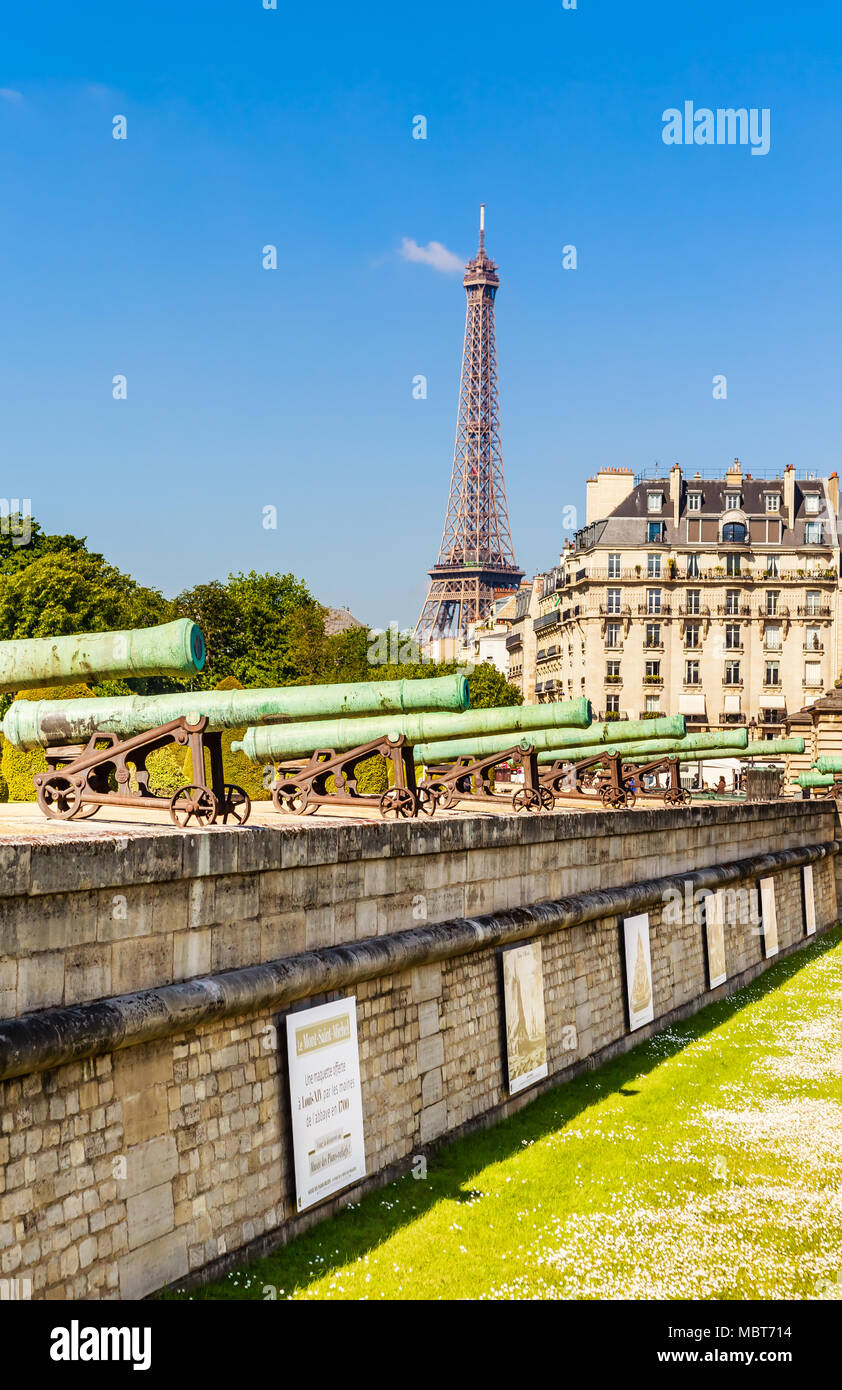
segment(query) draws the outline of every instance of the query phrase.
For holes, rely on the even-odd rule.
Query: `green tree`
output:
[[[141,586],[96,554],[83,550],[58,549],[44,551],[29,563],[0,574],[0,640],[57,635],[79,632],[139,627],[167,621],[173,616],[171,606],[158,591]]]
[[[471,708],[488,708],[504,706],[522,705],[522,695],[518,688],[507,681],[504,675],[488,661],[476,667],[468,679]]]
[[[201,680],[205,688],[214,688],[225,676],[233,676],[244,687],[285,685],[319,680],[324,666],[324,610],[305,584],[291,574],[231,574],[225,584],[218,580],[183,591],[174,602],[175,613],[193,618],[203,630],[209,657]]]

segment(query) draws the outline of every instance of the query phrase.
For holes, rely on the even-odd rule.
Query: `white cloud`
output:
[[[401,256],[408,261],[426,264],[440,272],[448,273],[461,272],[464,267],[464,260],[456,254],[450,251],[441,242],[431,241],[425,246],[420,246],[414,239],[403,237],[401,247]]]
[[[22,101],[23,97],[22,93],[14,89],[4,88],[0,88],[0,98],[12,103],[17,103]]]

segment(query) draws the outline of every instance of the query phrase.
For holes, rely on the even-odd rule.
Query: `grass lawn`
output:
[[[731,998],[711,1006],[595,1072],[546,1093],[512,1118],[440,1150],[429,1160],[425,1179],[406,1176],[317,1227],[278,1252],[186,1297],[209,1299],[693,1299],[842,1298],[842,930],[835,929]]]

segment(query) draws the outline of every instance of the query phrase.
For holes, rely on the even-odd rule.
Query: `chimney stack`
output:
[[[791,532],[794,527],[795,511],[795,465],[787,465],[784,472],[783,487],[784,506],[787,514],[787,525]]]

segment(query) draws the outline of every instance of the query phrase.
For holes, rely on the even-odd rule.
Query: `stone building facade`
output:
[[[791,465],[778,478],[752,478],[736,459],[723,478],[686,477],[677,463],[666,476],[637,480],[630,470],[603,470],[588,482],[587,521],[554,569],[544,576],[536,622],[536,697],[539,702],[589,695],[597,712],[618,718],[683,712],[691,728],[712,729],[729,724],[749,724],[758,736],[783,736],[787,714],[804,708],[831,686],[839,671],[840,552],[838,530],[839,477],[798,476]]]

